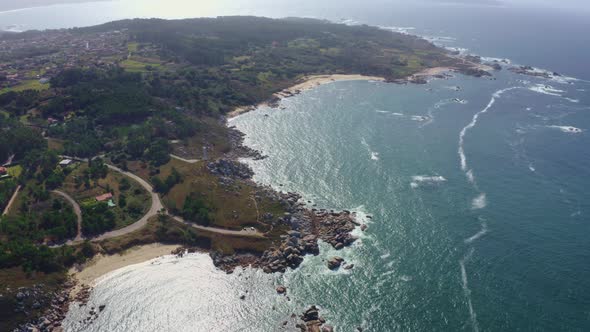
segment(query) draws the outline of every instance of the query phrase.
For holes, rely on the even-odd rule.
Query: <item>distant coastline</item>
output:
[[[94,2],[99,2],[114,1],[112,0],[46,0],[21,0],[17,2],[5,3],[0,4],[0,14],[21,11],[34,8],[43,7],[54,5],[65,4],[74,4]]]

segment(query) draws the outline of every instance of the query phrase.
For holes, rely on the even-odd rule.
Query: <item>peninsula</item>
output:
[[[230,272],[238,265],[253,265],[270,273],[298,267],[306,254],[317,254],[319,238],[338,250],[356,241],[350,233],[356,226],[364,228],[352,212],[309,209],[298,194],[279,192],[252,182],[252,171],[237,158],[264,158],[261,152],[242,146],[242,134],[226,125],[226,118],[261,103],[275,104],[278,98],[285,98],[316,85],[344,79],[364,79],[403,83],[423,83],[428,77],[440,75],[442,71],[455,71],[476,76],[488,75],[486,67],[450,53],[418,37],[396,33],[367,26],[351,26],[310,19],[273,19],[254,17],[223,17],[180,20],[140,19],[119,21],[88,28],[10,34],[0,37],[0,209],[7,211],[0,221],[0,285],[7,290],[0,299],[3,315],[0,330],[12,329],[27,321],[42,330],[58,331],[69,300],[64,290],[75,286],[68,276],[68,269],[81,270],[98,257],[120,253],[139,245],[165,243],[164,247],[210,252],[216,266]],[[329,268],[338,268],[341,262],[334,258]]]

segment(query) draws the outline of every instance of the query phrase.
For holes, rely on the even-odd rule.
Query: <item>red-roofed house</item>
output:
[[[7,168],[3,167],[0,167],[0,176],[3,175],[7,174],[8,172]]]
[[[113,196],[112,193],[108,193],[101,195],[94,198],[99,202],[107,201],[111,199],[112,199]]]

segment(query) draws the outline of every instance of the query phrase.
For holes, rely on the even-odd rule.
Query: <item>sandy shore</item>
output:
[[[78,281],[78,285],[86,285],[93,286],[96,279],[108,273],[129,265],[141,263],[161,256],[170,254],[174,250],[181,246],[175,245],[151,244],[147,245],[134,247],[122,253],[109,256],[97,255],[80,270],[74,268],[70,269],[70,275]]]
[[[285,98],[304,91],[309,90],[320,85],[340,81],[356,81],[360,80],[369,81],[385,81],[384,77],[368,76],[357,74],[352,74],[348,75],[344,74],[335,74],[331,75],[318,75],[306,76],[301,79],[301,82],[280,92],[274,94],[273,96],[280,99]],[[228,114],[227,117],[229,119],[250,111],[262,106],[266,105],[266,103],[262,103],[254,106],[246,106],[238,107]]]

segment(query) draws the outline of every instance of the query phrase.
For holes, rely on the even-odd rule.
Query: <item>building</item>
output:
[[[0,176],[6,175],[8,172],[7,168],[3,167],[0,167]]]
[[[112,193],[108,193],[95,197],[96,201],[101,202],[108,201],[112,199],[113,197]]]
[[[60,160],[59,166],[65,167],[71,165],[73,162],[73,160],[69,159],[65,159],[61,161]]]

